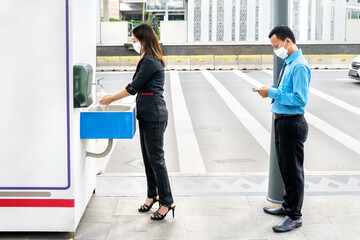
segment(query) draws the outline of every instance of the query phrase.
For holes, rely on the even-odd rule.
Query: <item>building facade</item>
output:
[[[241,42],[263,42],[268,41],[268,34],[274,26],[273,12],[274,6],[274,0],[188,0],[188,43]],[[343,0],[289,0],[289,25],[294,32],[296,39],[300,41],[345,41],[346,37],[347,1]]]

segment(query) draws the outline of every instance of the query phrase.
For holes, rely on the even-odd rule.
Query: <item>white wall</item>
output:
[[[209,9],[210,11],[209,1],[207,0],[201,0],[201,22],[209,22]],[[209,24],[205,24],[201,25],[201,42],[208,42],[209,40]]]
[[[188,35],[188,22],[186,21],[161,21],[160,24],[161,31],[160,32],[160,40],[161,42],[166,44],[171,43],[186,43],[188,38],[187,33]]]
[[[360,42],[360,33],[359,29],[360,23],[360,19],[347,19],[346,24],[346,41],[356,42]]]
[[[0,165],[4,170],[0,176],[0,187],[67,187],[67,126],[66,93],[66,32],[64,0],[52,0],[50,5],[48,0],[35,0],[31,1],[25,0],[2,0],[0,11],[1,32],[0,47],[1,56],[0,61],[2,79],[1,83],[3,91],[0,95],[1,112],[0,125]],[[46,6],[46,12],[43,8],[38,6]],[[15,11],[18,17],[14,17]]]
[[[101,22],[101,43],[108,44],[122,44],[128,42],[128,22],[124,21],[125,22]]]
[[[71,66],[80,63],[90,64],[93,69],[93,82],[95,82],[96,62],[96,53],[97,25],[96,13],[97,13],[96,0],[77,0],[75,1],[71,1],[71,48]],[[94,148],[95,146],[95,140],[87,140],[85,141],[80,139],[80,113],[81,109],[77,108],[73,110],[71,117],[72,127],[72,142],[72,171],[73,173],[72,180],[73,189],[77,205],[75,219],[75,225],[79,222],[88,201],[91,196],[96,183],[96,176],[95,163],[94,159],[89,158],[85,158],[85,152]],[[93,87],[92,94],[95,102],[96,96],[95,87]]]
[[[344,41],[345,39],[345,29],[347,16],[346,15],[346,0],[335,0],[335,13],[334,32],[334,40],[337,41]]]
[[[345,38],[345,22],[346,6],[350,5],[344,0],[323,0],[322,3],[323,14],[322,25],[322,35],[320,41],[331,41],[331,27],[332,5],[334,2],[335,11],[334,34],[334,41],[343,41]],[[299,31],[299,41],[303,42],[308,40],[308,16],[311,15],[311,37],[310,41],[314,41],[316,34],[316,0],[312,0],[310,10],[309,7],[309,0],[300,0]],[[270,14],[271,0],[259,0],[259,42],[268,42],[267,36],[270,30]],[[247,24],[246,28],[247,34],[246,42],[255,42],[256,0],[248,0],[246,8],[247,14]],[[222,42],[232,42],[232,0],[224,0],[224,37]],[[197,0],[200,1],[202,10],[201,15],[201,42],[208,42],[209,28],[209,2],[204,0]],[[188,43],[194,43],[194,0],[188,2]],[[212,41],[217,42],[217,19],[218,11],[217,0],[212,0]],[[236,0],[235,37],[235,42],[239,42],[240,0]],[[293,0],[289,1],[289,21],[291,27],[292,25],[293,19]]]
[[[255,31],[256,11],[255,6],[256,8],[256,2],[254,1],[248,1],[247,4],[247,41],[249,41],[251,42],[255,41]],[[260,28],[260,25],[259,26]]]
[[[323,1],[323,33],[322,40],[325,41],[330,41],[331,37],[331,14],[332,14],[331,10],[331,6],[332,2],[328,0],[324,0],[326,1]]]

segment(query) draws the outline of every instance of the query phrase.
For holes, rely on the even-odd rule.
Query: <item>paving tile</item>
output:
[[[250,203],[247,198],[246,196],[233,196],[229,197],[220,197],[216,198],[218,207],[221,208],[227,208],[232,209],[237,208],[250,207]]]
[[[246,196],[246,197],[248,201],[251,206],[256,206],[260,205],[265,206],[266,198],[267,197],[261,196]]]
[[[113,221],[115,210],[116,209],[109,208],[111,209],[105,208],[87,208],[83,215],[81,219],[81,222],[86,223],[112,223]]]
[[[346,195],[348,196],[344,196],[344,199],[349,202],[352,208],[360,208],[360,195]]]
[[[328,216],[335,216],[341,214],[350,214],[354,211],[353,210],[350,206],[349,202],[345,200],[343,196],[306,196],[304,200],[303,208],[305,213],[308,209],[315,210],[315,208],[317,212],[321,212]]]
[[[234,222],[232,223],[224,223],[226,232],[229,239],[266,239],[265,233],[262,229],[260,224],[256,222],[254,223],[240,223]]]
[[[303,223],[303,224],[307,224],[322,223],[332,223],[331,219],[332,218],[322,212],[320,212],[312,210],[313,211],[302,211],[303,217],[302,215]]]
[[[339,229],[336,225],[332,224],[325,223],[321,223],[319,224],[304,224],[301,230],[304,233],[307,238],[312,240],[315,239],[319,239],[334,240],[345,239],[342,237],[346,236],[344,232]]]
[[[195,200],[197,201],[191,201],[191,199],[185,199],[184,203],[185,214],[188,215],[196,216],[207,215],[218,215],[220,214],[220,210],[218,206],[218,202],[211,200],[211,198],[205,198],[201,200],[203,201]]]
[[[109,237],[108,236],[107,240],[143,240],[147,239],[148,235],[148,233],[146,232],[110,232]]]
[[[343,232],[356,232],[360,237],[360,214],[356,215],[340,215],[332,217],[331,218],[332,222],[336,224]]]
[[[75,239],[94,240],[94,239],[99,240],[103,240],[107,239],[110,231],[111,225],[110,223],[81,223],[78,228],[75,234]]]
[[[144,216],[114,216],[114,221],[111,227],[111,232],[146,232],[148,231],[149,223],[150,219],[148,217]]]
[[[251,207],[244,207],[244,208],[224,209],[221,210],[221,214],[220,216],[222,221],[225,222],[235,222],[241,224],[239,223],[250,222],[256,222],[256,218],[252,211]]]
[[[147,239],[161,239],[165,240],[172,239],[185,239],[187,234],[186,229],[185,221],[180,219],[176,218],[175,219],[166,217],[164,220],[160,221],[150,221],[150,222],[148,230],[148,235]]]
[[[185,239],[192,240],[218,240],[227,239],[227,237],[226,233],[223,229],[219,229],[217,230],[210,230],[212,231],[206,230],[201,230],[195,231],[197,230],[192,230],[187,232],[187,238]]]
[[[146,199],[146,197],[122,197],[119,201],[116,208],[115,213],[115,215],[144,215],[144,213],[140,213],[138,210],[139,207],[143,204]],[[150,211],[156,211],[152,209],[157,209],[157,207],[158,203],[156,203]]]
[[[87,206],[87,208],[99,208],[103,209],[104,208],[111,209],[115,209],[119,200],[119,197],[101,197],[93,196],[90,200]]]
[[[224,229],[224,227],[222,223],[222,219],[218,216],[194,216],[190,215],[185,218],[186,228],[189,231],[194,230],[194,231],[214,229],[218,229],[220,228]]]

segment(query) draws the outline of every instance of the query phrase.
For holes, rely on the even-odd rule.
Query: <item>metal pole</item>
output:
[[[273,117],[272,122],[271,141],[270,160],[269,175],[268,192],[266,197],[267,201],[273,204],[281,204],[283,201],[283,196],[285,191],[283,181],[280,172],[276,153],[275,144],[274,119]],[[274,26],[283,25],[288,25],[288,0],[274,0]],[[274,85],[276,85],[282,66],[284,62],[281,58],[277,57],[274,53],[274,65],[273,70],[274,68],[273,81]]]

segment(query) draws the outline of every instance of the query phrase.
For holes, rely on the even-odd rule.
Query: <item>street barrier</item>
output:
[[[339,69],[344,68],[348,68],[352,61],[357,55],[332,55],[332,59],[331,57],[332,63],[332,68]]]
[[[125,56],[123,57],[119,57],[120,59],[120,71],[135,71],[138,63],[140,59],[140,57],[138,56]]]
[[[97,71],[120,71],[120,57],[97,57],[96,64],[97,65],[96,68]]]
[[[190,56],[165,56],[164,59],[166,63],[166,70],[190,70]]]
[[[262,55],[262,69],[273,69],[273,55]]]
[[[262,67],[262,59],[261,55],[238,55],[239,61],[239,69],[245,69],[250,70],[261,69]]]
[[[214,70],[214,56],[212,55],[199,55],[195,56],[190,56],[190,70]]]
[[[238,68],[239,63],[238,62],[238,56],[236,55],[216,55],[218,56],[214,56],[214,66],[215,70],[237,70]]]
[[[305,57],[307,60],[309,64],[312,69],[328,69],[332,68],[332,61],[331,56],[333,55],[305,55]]]
[[[250,70],[273,69],[273,55],[199,55],[195,56],[163,56],[166,63],[166,70],[233,70]],[[135,71],[140,58],[139,56],[106,56],[102,57],[97,57],[97,71]],[[347,69],[352,61],[357,55],[305,55],[312,69]]]

